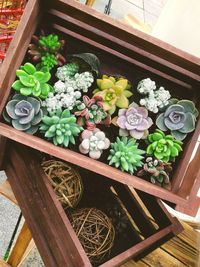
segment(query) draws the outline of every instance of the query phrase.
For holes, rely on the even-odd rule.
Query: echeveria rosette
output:
[[[198,111],[195,106],[193,102],[189,100],[182,100],[178,101],[177,99],[177,102],[171,105],[166,109],[164,113],[162,113],[157,117],[156,122],[157,127],[163,131],[170,131],[172,136],[178,140],[182,140],[186,138],[187,134],[193,131],[194,132],[196,119],[198,115]]]
[[[93,131],[85,130],[81,133],[81,137],[82,141],[79,147],[80,152],[84,154],[89,154],[89,158],[90,157],[94,159],[99,159],[104,150],[109,148],[110,144],[110,142],[108,138],[106,138],[105,133],[101,131],[97,128],[96,127]]]
[[[20,79],[16,81],[12,84],[12,88],[21,94],[25,96],[29,96],[32,95],[36,97],[41,97],[39,98],[45,99],[48,95],[49,92],[52,91],[52,86],[46,82],[50,81],[51,75],[49,72],[46,68],[44,68],[40,70],[36,70],[35,66],[30,63],[26,63],[20,67],[21,68],[16,71],[16,76]]]
[[[171,135],[165,135],[161,130],[157,129],[156,129],[154,133],[148,135],[147,140],[148,144],[146,152],[149,155],[153,156],[158,159],[161,160],[166,163],[170,161],[175,161],[175,159],[179,154],[182,150],[182,147],[181,147],[183,143],[179,140],[177,140]]]
[[[40,130],[48,140],[52,140],[55,145],[60,145],[65,147],[69,147],[69,143],[75,144],[75,137],[79,135],[83,128],[76,123],[76,117],[70,113],[71,112],[67,109],[63,110],[59,109],[56,112],[50,113],[49,112],[49,116],[45,116],[42,118],[42,122],[40,126]]]
[[[9,123],[16,129],[27,133],[32,134],[36,133],[39,127],[39,125],[45,112],[41,107],[41,101],[38,99],[32,97],[28,97],[17,94],[12,97],[12,98],[7,104],[3,114],[4,119]]]
[[[118,113],[118,117],[116,122],[119,127],[120,127],[119,134],[121,136],[130,136],[136,139],[146,138],[148,134],[148,129],[152,126],[153,122],[151,118],[149,116],[148,118],[148,113],[147,109],[143,107],[139,107],[136,103],[133,102],[129,107],[128,109],[120,109]]]
[[[128,98],[132,96],[132,92],[130,91],[131,87],[131,86],[127,79],[123,78],[115,78],[111,76],[109,77],[103,74],[102,79],[97,79],[97,84],[98,88],[93,91],[94,96],[99,96],[103,98],[103,100],[104,110],[108,111],[111,115],[115,112],[116,108],[116,107],[121,108],[128,108],[129,102]]]
[[[77,101],[76,108],[76,109],[74,113],[78,118],[77,123],[81,125],[82,126],[86,126],[87,130],[92,130],[99,124],[109,125],[111,122],[111,116],[104,109],[103,103],[103,99],[99,96],[95,96],[92,98],[87,97],[89,96],[84,95],[82,99],[82,101]]]
[[[123,171],[125,171],[131,174],[132,174],[138,169],[136,168],[142,167],[143,164],[142,159],[145,157],[141,156],[146,152],[138,148],[138,144],[134,138],[122,137],[121,138],[117,137],[116,142],[112,143],[111,144],[110,154],[108,158],[109,161],[109,165],[113,165],[117,168],[119,168]]]

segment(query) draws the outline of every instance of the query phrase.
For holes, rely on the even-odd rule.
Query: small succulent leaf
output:
[[[40,112],[41,105],[40,101],[37,99],[33,97],[28,97],[27,100],[30,104],[31,103],[32,106],[34,110],[34,113],[35,115],[38,114],[39,110]]]
[[[119,108],[128,108],[129,102],[126,96],[122,94],[118,100],[116,102],[116,106]]]
[[[41,124],[40,127],[40,131],[43,132],[48,130],[49,128],[49,126],[44,124]]]
[[[134,94],[132,92],[128,90],[124,90],[123,94],[128,98],[132,96]]]
[[[187,114],[186,112],[186,119],[184,123],[184,125],[180,130],[179,128],[179,132],[183,133],[186,134],[184,133],[189,133],[193,131],[194,131],[195,127],[195,117],[192,113],[188,112]]]
[[[57,143],[60,145],[64,142],[64,136],[62,135],[58,136],[56,136]]]
[[[102,84],[100,86],[101,90],[106,90],[113,87],[114,85],[114,84],[110,79],[106,79],[106,78],[102,80],[100,84]]]
[[[34,87],[36,82],[35,82],[34,78],[30,77],[31,76],[25,77],[27,76],[22,76],[19,78],[21,82],[23,85],[23,86],[30,87]]]
[[[45,137],[50,138],[54,137],[55,135],[56,134],[49,131],[46,131],[45,136]]]
[[[23,77],[28,77],[29,75],[23,70],[20,69],[16,70],[16,75],[18,78]]]
[[[172,136],[176,139],[181,141],[185,139],[187,135],[187,134],[182,133],[179,131],[171,131]]]
[[[72,135],[70,136],[69,137],[69,141],[73,144],[75,145],[75,139],[73,135]]]
[[[25,131],[29,129],[31,126],[31,124],[29,123],[25,124],[21,124],[17,121],[19,120],[12,120],[12,126],[16,129],[21,131]]]
[[[115,84],[117,86],[122,88],[122,90],[125,90],[128,84],[128,80],[126,79],[122,79],[118,80]]]
[[[173,157],[177,157],[179,153],[178,149],[174,146],[172,147],[171,147],[170,151],[171,149],[171,156]]]
[[[10,115],[10,118],[14,119],[18,119],[18,117],[15,113],[15,107],[18,102],[18,100],[12,100],[8,102],[6,106],[6,111],[8,115],[9,117]]]
[[[154,151],[154,156],[158,159],[162,159],[163,158],[163,154],[156,151]]]
[[[19,119],[19,123],[22,124],[24,124],[31,123],[31,122],[34,117],[34,110],[33,109],[29,111],[31,112],[26,116]]]
[[[66,136],[64,138],[64,146],[67,147],[69,146],[69,138],[70,137]]]
[[[28,74],[33,75],[36,71],[36,69],[34,65],[30,63],[25,63],[23,67],[23,70],[27,72]]]
[[[158,132],[155,132],[152,136],[153,141],[158,141],[163,138],[163,135]]]
[[[5,109],[3,112],[3,117],[6,122],[11,123],[11,119],[12,120],[6,111]]]
[[[34,125],[36,126],[32,126],[27,130],[25,132],[32,135],[36,133],[38,130],[38,126]]]
[[[196,108],[195,109],[195,105],[192,101],[188,100],[181,100],[178,102],[179,106],[180,104],[183,108],[184,106],[185,112],[189,112],[193,113],[194,112]]]
[[[31,122],[32,125],[36,125],[40,123],[42,119],[43,115],[43,111],[42,110],[38,110],[40,111],[36,114],[38,115],[35,115]]]
[[[23,85],[20,80],[16,80],[12,85],[12,88],[17,91],[19,91],[23,86]]]
[[[49,85],[45,83],[46,84],[41,84],[41,96],[44,100],[48,95],[48,94],[50,91],[50,86]]]
[[[32,94],[32,88],[24,87],[23,86],[20,90],[20,93],[25,96],[28,96]]]

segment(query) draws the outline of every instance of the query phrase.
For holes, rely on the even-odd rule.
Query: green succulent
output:
[[[55,112],[48,113],[51,115],[49,116],[44,116],[42,119],[42,123],[40,127],[40,131],[45,134],[46,135],[44,135],[47,139],[52,140],[55,145],[63,145],[64,147],[68,147],[70,143],[75,144],[75,137],[84,129],[76,123],[76,117],[70,113],[71,112],[67,109],[66,108],[63,112],[60,108]]]
[[[54,53],[58,52],[58,51],[61,47],[61,43],[59,39],[58,35],[52,34],[48,34],[50,35],[40,37],[39,41],[39,45],[44,48],[47,52]]]
[[[4,119],[9,123],[16,129],[27,133],[32,134],[36,133],[45,111],[41,106],[41,100],[31,97],[24,96],[17,94],[15,94],[12,98],[7,104],[3,114]]]
[[[142,159],[145,158],[141,155],[145,154],[145,151],[138,149],[138,144],[135,139],[132,138],[122,137],[121,138],[117,137],[116,142],[111,144],[110,154],[108,158],[109,162],[109,165],[115,165],[116,168],[120,168],[123,172],[124,171],[128,172],[132,174],[136,171],[138,167],[142,167],[143,163],[142,164]]]
[[[156,128],[155,132],[149,135],[148,136],[147,141],[149,144],[146,151],[148,155],[151,155],[160,160],[161,160],[166,163],[171,160],[174,161],[175,161],[175,159],[179,154],[182,150],[182,147],[181,147],[183,143],[179,140],[177,140],[171,135],[165,135],[161,130],[157,129]]]
[[[41,64],[42,68],[44,66],[50,69],[51,69],[58,64],[56,56],[54,54],[46,53],[45,55],[41,57],[41,62],[42,60]]]
[[[49,72],[46,68],[44,68],[40,70],[36,70],[35,66],[30,63],[26,63],[20,67],[21,68],[16,71],[16,75],[19,79],[15,81],[12,85],[12,88],[20,93],[25,96],[29,96],[31,95],[45,99],[48,95],[48,94],[52,89],[51,85],[47,83],[50,79],[51,78],[51,74]]]
[[[73,77],[77,72],[78,74],[79,66],[75,63],[70,63],[68,64],[67,64],[63,66],[58,68],[57,71],[56,75],[59,80],[64,81],[67,79],[65,78]]]

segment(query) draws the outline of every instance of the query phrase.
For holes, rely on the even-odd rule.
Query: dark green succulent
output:
[[[157,127],[163,131],[170,131],[173,137],[179,140],[182,140],[186,138],[187,134],[193,131],[194,131],[195,127],[196,119],[198,115],[198,111],[195,106],[195,105],[192,101],[188,100],[183,100],[177,101],[179,100],[173,100],[173,104],[169,105],[167,109],[157,117],[156,122]]]
[[[132,138],[122,137],[121,138],[117,137],[116,142],[111,144],[110,154],[108,158],[109,162],[109,165],[115,165],[116,168],[120,168],[123,172],[124,171],[128,172],[132,174],[137,170],[137,168],[143,166],[142,159],[145,158],[141,155],[145,154],[145,151],[138,149],[138,144],[135,139]]]
[[[47,83],[50,79],[51,78],[51,74],[49,72],[46,68],[40,69],[42,70],[36,70],[35,66],[30,63],[26,63],[20,67],[21,68],[16,71],[16,75],[19,79],[15,81],[12,85],[12,88],[17,91],[21,94],[25,96],[27,96],[31,95],[45,99],[48,95],[48,94],[52,89],[51,85]]]
[[[181,141],[177,140],[171,135],[165,135],[161,130],[157,129],[156,129],[154,133],[148,135],[147,141],[149,145],[148,144],[147,150],[147,154],[153,156],[158,159],[164,161],[162,162],[166,162],[171,161],[169,160],[175,161],[175,159],[179,154],[182,150],[182,147],[181,147],[183,143]]]
[[[32,134],[36,133],[39,127],[39,123],[40,123],[44,114],[44,110],[41,107],[41,102],[40,100],[33,97],[22,96],[22,95],[17,94],[12,97],[12,98],[7,104],[3,114],[4,119],[9,123],[16,129],[27,133]]]
[[[79,135],[79,133],[84,129],[76,123],[76,117],[70,113],[71,112],[67,109],[66,108],[63,112],[60,108],[56,112],[48,113],[51,115],[42,117],[42,123],[40,127],[40,131],[45,134],[46,135],[44,135],[47,139],[52,140],[55,145],[61,145],[65,147],[69,147],[69,143],[75,144],[75,138],[73,138]]]
[[[44,47],[42,48],[48,52],[53,53],[54,53],[58,52],[61,47],[61,41],[60,43],[58,35],[54,34],[48,34],[50,35],[40,37],[39,42],[38,42],[41,47]]]

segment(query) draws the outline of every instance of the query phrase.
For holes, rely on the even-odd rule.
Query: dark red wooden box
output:
[[[52,0],[46,1],[30,0],[28,4],[17,32],[8,51],[7,56],[1,68],[0,77],[0,112],[2,113],[9,96],[12,84],[15,79],[15,71],[22,63],[32,36],[38,26],[47,23],[54,31],[63,34],[76,51],[82,51],[93,52],[100,56],[102,63],[102,70],[108,72],[111,65],[113,71],[133,78],[136,84],[142,77],[150,77],[178,94],[182,97],[194,100],[199,109],[200,100],[200,61],[199,59],[139,31],[126,26],[75,1],[71,0]],[[0,124],[0,135],[9,138],[77,165],[100,174],[127,185],[131,186],[175,204],[176,210],[184,212],[191,215],[195,215],[198,209],[200,202],[200,198],[197,197],[197,193],[200,183],[200,170],[199,166],[200,150],[199,144],[200,124],[199,120],[195,131],[185,147],[180,159],[177,163],[177,167],[172,178],[172,188],[171,192],[156,186],[135,176],[124,173],[99,161],[96,161],[85,156],[69,150],[57,147],[50,143],[35,136],[31,136],[18,131],[2,122]],[[2,139],[2,147],[3,149],[3,137]],[[0,153],[4,153],[2,149]]]

